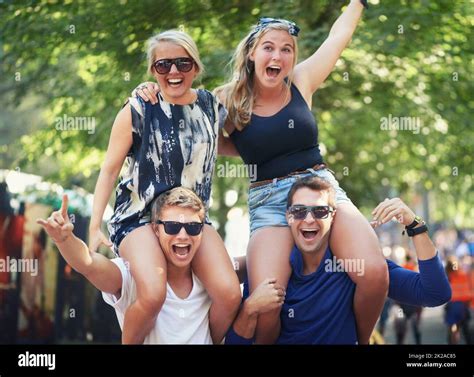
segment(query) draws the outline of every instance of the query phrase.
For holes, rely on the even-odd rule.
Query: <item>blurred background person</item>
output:
[[[472,294],[470,278],[468,274],[460,268],[458,259],[454,256],[450,256],[447,261],[446,271],[452,290],[452,297],[450,302],[446,305],[445,318],[445,322],[448,327],[448,344],[458,344],[460,340],[460,333],[462,333],[467,344],[471,344],[469,329],[470,311],[469,307],[472,299]]]

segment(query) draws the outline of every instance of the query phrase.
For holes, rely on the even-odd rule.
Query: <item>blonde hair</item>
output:
[[[255,103],[254,88],[254,65],[249,58],[264,35],[271,30],[283,30],[289,32],[289,25],[283,22],[275,22],[255,32],[256,25],[239,44],[233,56],[231,63],[233,67],[231,77],[229,82],[215,89],[215,93],[223,98],[224,105],[228,111],[227,121],[233,125],[240,131],[250,122],[252,110]],[[296,64],[298,52],[296,37],[289,33],[293,40],[294,44],[294,53],[293,68]],[[292,80],[292,73],[290,73],[287,82],[287,88],[290,89]]]
[[[197,67],[198,74],[197,77],[203,74],[204,70],[204,66],[200,58],[198,49],[193,39],[186,32],[175,30],[168,30],[153,36],[147,40],[147,50],[148,72],[153,75],[153,64],[155,61],[155,50],[160,42],[168,42],[184,48],[187,53],[194,61]]]
[[[201,221],[203,221],[205,217],[205,209],[202,200],[190,189],[183,187],[176,187],[172,189],[164,192],[157,197],[152,204],[151,217],[153,222],[159,219],[162,210],[167,207],[171,207],[175,206],[183,208],[189,208],[197,212]]]

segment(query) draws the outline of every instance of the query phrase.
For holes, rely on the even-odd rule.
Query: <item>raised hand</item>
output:
[[[41,219],[37,219],[37,223],[41,225],[52,239],[57,244],[61,243],[67,240],[72,234],[74,226],[70,221],[68,214],[68,196],[64,193],[62,200],[61,208],[57,211],[53,212],[47,220]]]
[[[395,198],[389,199],[387,198],[377,206],[372,212],[373,217],[373,221],[371,221],[371,225],[375,227],[379,226],[389,221],[395,217],[398,222],[406,226],[410,224],[414,221],[416,214],[399,198]]]

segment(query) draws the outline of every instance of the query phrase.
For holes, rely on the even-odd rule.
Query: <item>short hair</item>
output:
[[[148,73],[153,74],[153,65],[155,61],[155,50],[160,42],[167,42],[172,43],[183,48],[194,61],[197,67],[197,78],[204,73],[204,66],[200,58],[198,49],[194,41],[190,35],[182,31],[174,30],[168,30],[155,35],[148,39],[147,44]]]
[[[335,191],[334,187],[326,180],[319,177],[312,176],[299,179],[293,184],[288,194],[287,201],[287,209],[292,205],[294,195],[299,189],[306,188],[313,190],[313,191],[326,192],[328,193],[328,203],[332,208],[336,208]]]
[[[204,221],[205,215],[205,208],[201,199],[190,189],[183,187],[176,187],[164,192],[155,199],[152,204],[151,217],[153,223],[160,218],[161,213],[164,208],[176,206],[183,208],[189,208],[197,212],[201,221]]]

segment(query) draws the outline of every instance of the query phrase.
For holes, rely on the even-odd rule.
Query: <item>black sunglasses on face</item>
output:
[[[167,221],[157,220],[156,223],[159,224],[163,224],[165,232],[170,235],[175,235],[179,233],[184,226],[186,233],[190,236],[196,236],[200,234],[202,230],[204,223],[200,222],[190,222],[186,223],[171,221]]]
[[[189,72],[193,68],[194,64],[194,59],[187,57],[179,57],[181,58],[169,59],[161,59],[156,61],[153,65],[158,74],[165,74],[169,73],[173,64],[175,65],[178,71],[183,72]]]
[[[304,220],[310,211],[314,219],[324,219],[328,217],[330,213],[334,212],[333,208],[329,206],[313,206],[296,205],[288,207],[288,213],[293,216],[294,219],[299,220]]]

